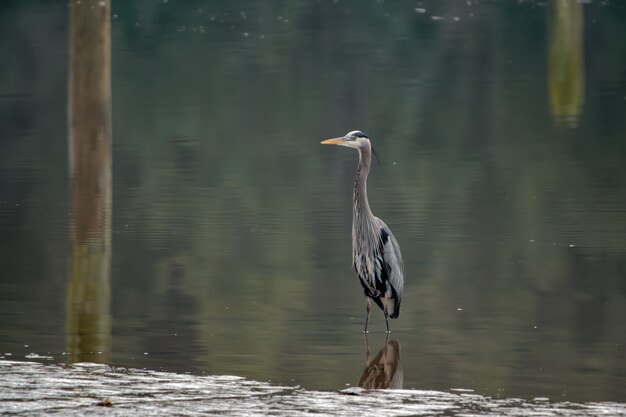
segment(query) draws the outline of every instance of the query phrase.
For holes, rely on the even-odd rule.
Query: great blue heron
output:
[[[399,315],[404,282],[404,270],[399,245],[388,226],[380,219],[374,216],[370,208],[367,197],[367,178],[370,170],[372,147],[369,139],[363,132],[356,130],[348,133],[344,136],[325,140],[320,143],[325,144],[339,145],[353,148],[359,151],[359,160],[355,179],[353,197],[352,252],[353,264],[362,285],[367,301],[364,333],[367,333],[372,300],[380,307],[384,314],[388,333],[389,329],[388,318],[396,319]]]

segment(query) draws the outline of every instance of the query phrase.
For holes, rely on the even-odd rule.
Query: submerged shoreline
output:
[[[205,415],[210,414],[234,416],[268,415],[279,416],[354,416],[436,415],[533,416],[579,416],[602,415],[626,416],[626,404],[609,402],[580,403],[564,402],[551,402],[546,399],[524,400],[515,398],[497,399],[466,392],[448,392],[421,390],[369,390],[354,388],[338,391],[316,391],[297,387],[279,386],[235,376],[200,376],[82,363],[69,366],[31,362],[0,360],[0,414],[7,415],[105,415]]]

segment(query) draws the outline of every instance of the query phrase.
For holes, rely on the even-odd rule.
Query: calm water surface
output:
[[[365,304],[358,280],[350,267],[351,190],[357,155],[352,150],[319,146],[319,141],[357,128],[369,134],[383,161],[383,170],[374,165],[368,185],[371,209],[391,227],[402,246],[406,278],[402,315],[390,325],[400,349],[403,388],[442,390],[465,388],[485,395],[577,401],[626,401],[626,47],[626,5],[618,1],[479,2],[299,1],[286,2],[112,1],[110,14],[112,182],[97,191],[102,199],[79,199],[68,118],[86,124],[99,120],[69,106],[68,79],[82,70],[70,60],[70,9],[65,2],[3,2],[0,11],[0,171],[0,357],[16,360],[35,352],[45,363],[84,360],[150,369],[239,376],[314,389],[339,389],[357,385],[366,365],[366,343],[373,358],[386,343],[381,312],[373,315],[367,342],[362,333]],[[75,237],[86,227],[84,242]]]

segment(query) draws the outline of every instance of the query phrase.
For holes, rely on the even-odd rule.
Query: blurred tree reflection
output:
[[[72,195],[71,228],[72,266],[67,298],[66,329],[70,362],[108,362],[110,358],[111,340],[110,292],[111,212],[111,92],[110,69],[110,0],[82,0],[70,2],[70,41],[69,86],[69,137]]]
[[[552,0],[549,9],[549,26],[548,81],[550,104],[554,116],[559,120],[575,124],[581,112],[584,100],[583,26],[583,6],[579,1],[561,0]]]

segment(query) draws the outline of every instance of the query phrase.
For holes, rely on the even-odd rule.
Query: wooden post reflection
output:
[[[72,263],[67,296],[66,331],[70,362],[108,362],[110,358],[111,341],[110,290],[111,219],[112,186],[111,181],[111,102],[110,57],[110,0],[70,0],[70,17],[69,104],[68,108],[70,161],[72,202],[70,227],[72,251]]]
[[[552,0],[549,10],[549,31],[548,84],[550,104],[552,113],[557,120],[575,125],[581,113],[584,99],[583,6],[579,1],[571,0]]]

